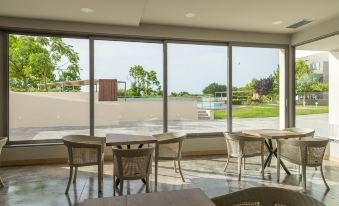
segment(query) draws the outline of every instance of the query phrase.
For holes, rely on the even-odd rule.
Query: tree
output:
[[[249,91],[253,91],[254,89],[255,82],[258,80],[254,78],[250,81],[252,82],[247,83],[245,86],[245,90]]]
[[[300,60],[300,59],[296,61],[295,68],[295,78],[297,82],[303,75],[307,74],[312,73],[312,72],[307,64],[304,60]]]
[[[188,93],[190,92],[183,91],[178,93],[174,92],[173,93],[172,91],[170,96],[175,97],[184,97],[195,96],[195,95]]]
[[[266,95],[270,94],[273,90],[273,79],[271,76],[267,78],[263,78],[256,81],[254,85],[254,91],[258,94],[261,101],[262,101],[263,96]]]
[[[227,90],[227,89],[226,85],[217,83],[215,82],[214,82],[210,84],[203,89],[203,94],[208,95],[215,95],[215,92],[226,92]]]
[[[318,83],[318,79],[316,74],[312,73],[304,73],[297,82],[296,87],[297,93],[299,94],[303,94],[303,106],[305,106],[306,102],[305,103],[306,97],[306,93],[308,92],[312,92],[313,90],[313,85],[317,84]]]
[[[151,96],[160,95],[162,94],[161,85],[157,78],[157,74],[154,70],[146,71],[141,65],[137,65],[130,68],[129,73],[130,77],[132,78],[131,83],[131,87],[128,91],[129,95],[132,96]]]
[[[279,65],[278,65],[276,70],[274,70],[272,75],[273,81],[273,89],[272,93],[275,95],[279,95],[280,81],[280,69]]]
[[[28,91],[30,88],[37,89],[39,84],[43,84],[46,91],[48,90],[47,83],[57,81],[68,81],[79,80],[80,70],[78,62],[79,60],[78,54],[74,51],[72,47],[63,42],[61,38],[53,37],[39,37],[10,35],[9,42],[10,42],[9,53],[9,59],[10,87],[15,90],[23,90]],[[60,64],[62,60],[64,62]]]

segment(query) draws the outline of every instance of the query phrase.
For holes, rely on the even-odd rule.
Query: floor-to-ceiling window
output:
[[[88,53],[89,39],[77,39],[56,37],[40,36],[19,35],[11,34],[9,38],[9,136],[11,141],[22,140],[35,140],[58,139],[67,134],[89,134],[89,85],[85,83],[89,80],[89,70]]]
[[[226,117],[227,101],[226,93],[227,89],[227,46],[223,45],[204,45],[180,43],[169,43],[167,52],[168,56],[168,131],[179,131],[191,133],[223,132],[227,130],[227,121]]]
[[[281,74],[284,66],[281,62],[281,57],[278,55],[282,55],[279,49],[273,48],[241,47],[233,46],[232,71],[232,113],[233,131],[239,131],[245,129],[256,129],[260,128],[279,129],[281,124],[280,117],[280,84]]]
[[[103,136],[107,133],[159,133],[163,132],[163,48],[161,43],[128,42],[124,41],[95,40],[94,52],[95,56],[94,61],[95,96],[94,101],[95,107],[94,111],[95,115],[95,135]]]
[[[227,131],[227,119],[233,119],[233,131],[252,128],[282,128],[282,123],[281,98],[282,100],[281,85],[285,69],[282,49],[232,46],[232,117],[227,116],[227,102],[228,48],[226,43],[216,44],[184,42],[166,42],[165,52],[162,42],[151,42],[104,39],[95,39],[94,44],[94,99],[93,103],[94,131],[95,135],[104,136],[108,133],[137,133],[141,134],[160,133],[166,129],[170,132],[179,131],[190,133],[211,133]],[[32,140],[59,139],[66,134],[89,134],[90,104],[89,40],[42,36],[10,35],[9,47],[10,125],[10,140]],[[164,101],[164,86],[167,86],[167,105]],[[167,122],[164,122],[164,115],[167,108]],[[164,53],[168,63],[164,65]],[[285,90],[283,97],[287,96]]]
[[[315,129],[315,135],[326,137],[330,136],[329,113],[329,71],[329,60],[332,52],[322,51],[316,51],[316,47],[312,47],[307,50],[303,50],[302,48],[308,46],[303,46],[296,51],[295,80],[295,86],[296,118],[296,127],[311,128]],[[332,113],[332,118],[334,123],[336,118]],[[333,130],[333,134],[335,134],[335,130]],[[332,83],[335,84],[334,80]],[[334,73],[335,69],[333,69]]]

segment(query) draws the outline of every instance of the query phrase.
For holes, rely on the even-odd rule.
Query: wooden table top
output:
[[[157,139],[151,135],[146,135],[128,134],[121,134],[113,133],[109,133],[107,134],[106,135],[106,145],[109,146],[129,145],[138,144],[149,144],[156,143],[157,141]]]
[[[89,199],[84,201],[84,206],[145,206],[204,206],[216,206],[205,194],[202,190],[197,188],[195,189],[189,189],[173,191],[161,192],[149,193],[115,197],[103,198]]]
[[[258,129],[254,130],[246,130],[242,131],[242,133],[254,136],[260,138],[274,139],[293,138],[303,137],[305,135],[303,134],[297,133],[290,131],[274,129]]]

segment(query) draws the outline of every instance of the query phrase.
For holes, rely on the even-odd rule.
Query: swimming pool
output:
[[[200,109],[210,109],[214,110],[219,109],[227,109],[227,104],[220,102],[198,102],[197,104],[197,108]]]

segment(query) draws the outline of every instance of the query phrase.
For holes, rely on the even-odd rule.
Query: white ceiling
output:
[[[288,29],[284,28],[303,19],[315,20],[310,25],[316,24],[339,15],[339,0],[234,0],[95,0],[0,0],[0,16],[20,17],[42,19],[85,22],[118,25],[138,26],[143,23],[152,24],[170,25],[222,29],[246,31],[268,32],[279,33],[292,33],[299,30]],[[84,7],[94,9],[94,12],[89,14],[82,13],[80,9]],[[196,13],[195,18],[188,18],[184,16],[188,13]],[[271,25],[276,21],[282,21],[281,25]]]
[[[336,35],[334,36],[320,40],[307,44],[297,47],[298,50],[302,50],[319,51],[334,51],[339,49],[339,35]]]
[[[71,21],[82,22],[97,23],[119,25],[138,26],[142,15],[146,0],[0,0],[0,16],[19,17],[54,20]],[[89,8],[95,11],[92,13],[85,13],[81,12],[81,8]]]

